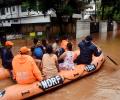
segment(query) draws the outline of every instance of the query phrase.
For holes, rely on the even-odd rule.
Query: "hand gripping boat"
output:
[[[40,94],[47,91],[52,89],[63,85],[72,81],[76,79],[84,76],[94,72],[98,70],[100,68],[104,61],[104,57],[102,53],[99,57],[93,57],[93,61],[92,61],[91,65],[83,65],[83,64],[75,66],[75,69],[70,71],[61,71],[58,75],[42,81],[40,82],[34,82],[33,84],[29,84],[23,85],[18,84],[11,86],[8,87],[3,90],[0,91],[0,100],[19,100],[23,99],[28,98],[35,95]]]

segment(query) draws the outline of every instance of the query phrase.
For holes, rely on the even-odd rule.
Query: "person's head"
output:
[[[47,43],[45,39],[42,39],[42,45],[45,46],[47,45]]]
[[[38,41],[38,38],[34,38],[33,41],[34,45],[36,45]]]
[[[56,43],[59,43],[59,39],[57,37],[55,40]]]
[[[68,40],[68,38],[65,34],[65,36],[63,36],[62,40]]]
[[[91,35],[89,35],[85,37],[85,40],[91,42],[93,39]]]
[[[24,54],[28,55],[30,53],[30,49],[25,46],[21,47],[19,51],[20,51],[20,54]]]
[[[70,51],[72,51],[72,44],[73,43],[69,42],[67,44],[67,49]]]
[[[51,45],[48,45],[46,48],[46,53],[51,54],[53,51],[53,49]]]
[[[5,44],[6,47],[10,49],[11,48],[13,48],[11,47],[15,44],[11,41],[6,41]]]
[[[40,40],[39,40],[36,45],[37,46],[41,46],[42,44]]]

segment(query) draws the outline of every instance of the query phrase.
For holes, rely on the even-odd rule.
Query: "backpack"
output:
[[[39,47],[35,47],[37,48],[34,48],[33,54],[37,59],[41,59],[43,55],[43,52],[41,48]]]

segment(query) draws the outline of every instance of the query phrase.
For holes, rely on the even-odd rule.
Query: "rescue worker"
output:
[[[74,62],[77,64],[90,64],[92,61],[92,55],[96,56],[97,57],[101,55],[102,51],[97,49],[97,47],[92,43],[92,39],[93,39],[91,35],[87,35],[89,36],[86,36],[84,40],[81,41],[78,45],[78,46],[80,49],[80,53]]]
[[[6,41],[5,44],[5,46],[1,48],[1,54],[2,64],[5,69],[12,70],[12,66],[13,54],[11,50],[12,46],[13,46],[13,42],[9,41]]]
[[[41,73],[36,64],[35,61],[29,54],[30,49],[29,49],[25,46],[20,48],[20,53],[14,57],[12,62],[13,68],[13,75],[14,77],[12,78],[16,80],[18,84],[28,84],[32,83],[36,81],[41,81],[43,79]]]

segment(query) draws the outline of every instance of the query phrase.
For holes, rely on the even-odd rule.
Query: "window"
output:
[[[15,6],[14,7],[13,5],[12,10],[15,11]]]
[[[3,20],[3,23],[5,23],[5,20]]]
[[[8,23],[10,23],[10,20],[8,20]]]
[[[14,20],[14,22],[18,22],[18,20]]]
[[[6,8],[6,12],[8,12],[8,8]]]
[[[1,8],[1,15],[5,15],[5,8]]]

